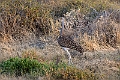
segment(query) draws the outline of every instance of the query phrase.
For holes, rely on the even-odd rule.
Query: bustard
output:
[[[64,19],[62,19],[61,25],[62,27],[60,33],[60,35],[58,39],[58,43],[63,49],[64,50],[67,52],[69,59],[69,64],[72,64],[71,56],[69,51],[67,50],[71,49],[75,50],[81,53],[83,53],[83,49],[79,43],[77,42],[75,42],[74,37],[74,29],[73,31],[70,27],[69,29],[67,25],[67,29],[66,26],[64,24]]]

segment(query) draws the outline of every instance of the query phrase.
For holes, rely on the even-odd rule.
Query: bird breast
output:
[[[83,48],[79,45],[81,44],[79,44],[72,39],[71,36],[60,36],[58,39],[58,43],[61,47],[65,47],[68,48],[73,49],[81,53],[83,52]]]

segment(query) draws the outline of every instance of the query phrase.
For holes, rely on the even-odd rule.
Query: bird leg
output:
[[[65,50],[67,52],[69,59],[69,65],[74,63],[71,62],[73,61],[72,60],[69,50],[68,52],[69,48],[62,47],[64,51]]]

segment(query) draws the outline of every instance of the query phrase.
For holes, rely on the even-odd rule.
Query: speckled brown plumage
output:
[[[83,48],[79,45],[81,44],[79,44],[72,39],[71,36],[65,35],[67,36],[59,36],[58,40],[58,44],[62,47],[64,47],[68,48],[73,49],[81,53],[83,53]]]

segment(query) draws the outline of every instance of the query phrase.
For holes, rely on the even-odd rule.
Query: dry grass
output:
[[[35,59],[41,62],[45,61],[45,58],[39,55],[38,54],[36,50],[25,50],[27,51],[23,51],[22,56],[22,58],[26,58]],[[39,54],[40,54],[40,53],[39,52]]]
[[[101,0],[103,1],[97,0],[62,0],[57,1],[55,0],[35,0],[20,0],[22,1],[14,0],[9,0],[5,1],[1,1],[0,16],[0,24],[1,26],[0,31],[0,35],[1,39],[3,36],[6,40],[2,40],[4,41],[8,40],[8,38],[6,38],[6,34],[7,35],[12,39],[17,40],[21,40],[29,36],[29,33],[34,33],[37,37],[40,36],[42,35],[40,34],[49,34],[49,33],[58,31],[58,27],[57,29],[55,23],[56,18],[64,16],[64,15],[66,12],[70,12],[71,9],[78,9],[78,7],[81,11],[81,13],[86,14],[89,12],[90,7],[92,7],[96,9],[96,10],[100,12],[100,11],[110,9],[110,8],[117,9],[119,8],[119,3],[110,2],[109,0]],[[116,6],[112,5],[115,4]]]
[[[93,49],[93,44],[95,43],[96,45],[99,44],[99,46],[108,46],[108,47],[110,46],[115,48],[115,47],[120,44],[118,44],[120,40],[119,41],[120,28],[119,30],[120,21],[119,23],[120,17],[119,19],[120,15],[119,16],[120,11],[118,10],[113,10],[112,12],[106,11],[99,12],[93,8],[91,8],[89,13],[86,15],[79,13],[81,10],[73,10],[69,13],[66,13],[64,18],[65,20],[65,27],[70,28],[74,28],[76,30],[75,35],[77,32],[77,36],[76,34],[75,38],[76,36],[80,39],[78,39],[83,46],[84,46],[86,50],[87,48],[89,51],[90,47],[92,52],[95,48],[95,46]],[[104,18],[104,13],[106,13],[106,15]],[[118,17],[115,17],[116,16]]]

